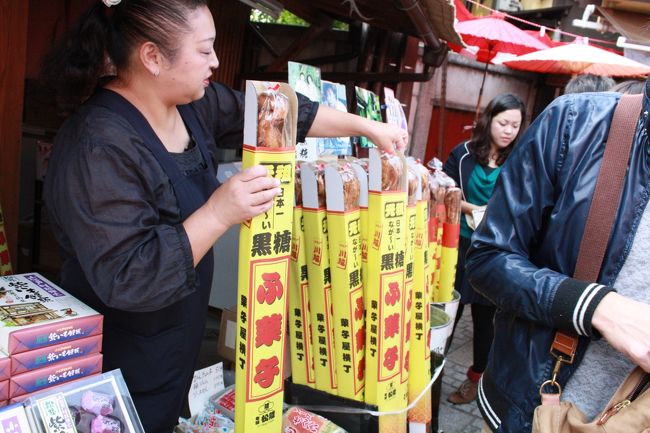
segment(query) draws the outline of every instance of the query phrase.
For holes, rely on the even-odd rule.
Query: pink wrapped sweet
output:
[[[122,433],[122,422],[118,419],[114,417],[109,416],[105,416],[99,415],[92,421],[91,428],[91,433]]]
[[[109,415],[113,412],[114,404],[114,397],[107,394],[91,391],[87,391],[82,395],[81,404],[82,408],[87,411],[99,415]]]

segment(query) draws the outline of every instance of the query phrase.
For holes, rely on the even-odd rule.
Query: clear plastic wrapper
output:
[[[443,163],[437,158],[432,158],[432,159],[428,161],[426,165],[430,170],[437,171],[442,171]]]
[[[268,90],[258,95],[258,114],[257,137],[257,147],[279,148],[292,147],[290,124],[286,121],[289,111],[289,102],[287,97],[278,91]]]
[[[297,206],[301,206],[302,204],[302,181],[301,177],[300,164],[296,164],[295,181],[295,205]]]
[[[325,208],[326,206],[325,176],[324,174],[325,162],[319,160],[315,162],[309,164],[313,169],[316,176],[317,182],[318,206],[320,208]]]
[[[347,433],[346,431],[330,421],[321,416],[305,410],[299,407],[290,407],[285,413],[283,417],[283,433]]]
[[[399,191],[400,187],[400,182],[403,172],[403,167],[402,160],[396,155],[383,152],[381,155],[382,171],[381,184],[382,182],[382,191]]]
[[[446,209],[446,223],[451,224],[460,224],[461,208],[461,192],[460,188],[455,187],[447,188],[444,200]]]
[[[421,196],[422,200],[428,200],[430,196],[429,177],[429,170],[425,166],[418,162],[415,167],[420,178]]]
[[[26,400],[25,405],[34,422],[37,432],[46,433],[57,426],[61,427],[69,423],[73,424],[78,433],[144,433],[144,431],[123,378],[119,369],[106,373],[78,380],[72,383],[59,386],[51,390],[46,390]]]
[[[342,161],[338,164],[338,168],[343,184],[344,208],[346,212],[359,208],[360,184],[350,163]]]
[[[408,204],[410,206],[416,204],[417,200],[417,192],[419,184],[418,183],[418,174],[410,164],[407,169],[407,182]]]

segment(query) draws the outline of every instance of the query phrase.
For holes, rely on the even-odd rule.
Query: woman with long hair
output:
[[[212,247],[228,228],[271,209],[280,182],[268,176],[265,166],[250,167],[219,186],[216,177],[216,148],[235,148],[243,144],[244,95],[210,79],[219,62],[213,48],[217,30],[205,0],[98,0],[49,57],[43,72],[71,114],[57,133],[43,193],[48,213],[63,254],[61,286],[104,315],[104,369],[121,369],[147,433],[170,433],[176,424],[192,377],[203,334],[213,273]],[[324,107],[299,96],[298,141],[307,136],[344,136],[367,135],[384,150],[406,146],[407,134],[397,128]]]
[[[506,161],[521,134],[526,112],[525,105],[517,96],[506,92],[492,99],[480,117],[470,140],[461,143],[453,149],[443,167],[443,171],[453,178],[460,187],[463,195],[461,206],[462,213],[458,263],[456,272],[455,289],[459,292],[461,297],[456,319],[456,324],[462,316],[464,305],[471,304],[473,328],[473,365],[468,368],[467,378],[456,391],[448,396],[448,401],[457,404],[469,403],[476,398],[478,380],[485,369],[494,331],[492,322],[496,308],[485,298],[474,291],[467,281],[464,270],[465,255],[470,245],[471,236],[478,221],[475,220],[488,202],[502,166]]]

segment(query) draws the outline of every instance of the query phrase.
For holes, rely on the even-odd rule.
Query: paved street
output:
[[[480,433],[483,422],[475,402],[464,405],[454,405],[446,401],[446,397],[457,388],[465,380],[467,368],[472,363],[472,340],[471,313],[470,308],[465,308],[465,311],[456,331],[452,344],[447,355],[443,379],[441,406],[439,410],[439,423],[440,431],[447,433]]]

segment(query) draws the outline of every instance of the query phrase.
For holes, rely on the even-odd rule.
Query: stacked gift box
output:
[[[21,402],[33,394],[58,385],[100,373],[102,368],[102,357],[101,353],[103,317],[98,313],[39,274],[30,273],[0,277],[0,349],[2,353],[0,359],[0,405]]]

